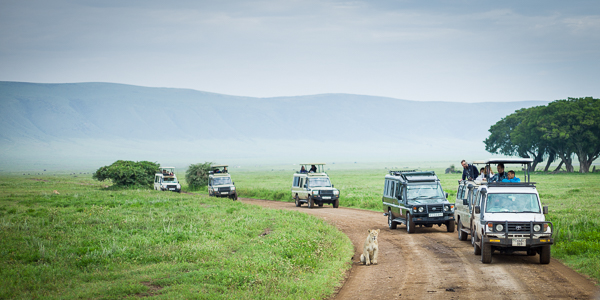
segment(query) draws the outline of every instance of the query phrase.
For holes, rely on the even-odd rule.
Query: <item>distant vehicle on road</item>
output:
[[[339,208],[339,199],[340,193],[338,189],[334,188],[327,173],[324,172],[324,163],[314,163],[310,164],[301,164],[301,170],[296,172],[293,176],[293,180],[291,192],[296,206],[299,207],[306,202],[309,208],[313,208],[317,205],[321,207],[325,204],[330,204],[335,208]]]
[[[209,177],[208,186],[209,196],[222,197],[228,197],[234,201],[238,199],[238,195],[235,186],[227,169],[228,165],[214,165],[210,167],[214,170],[209,171]]]
[[[161,167],[158,173],[155,174],[154,185],[154,190],[167,191],[172,191],[176,192],[181,193],[181,187],[175,174],[175,167]]]

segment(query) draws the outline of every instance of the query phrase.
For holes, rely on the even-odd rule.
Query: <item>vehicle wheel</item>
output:
[[[454,232],[455,230],[455,222],[453,221],[449,221],[446,223],[447,231],[448,232]]]
[[[297,194],[296,194],[294,198],[295,202],[295,206],[298,207],[302,206],[301,205],[301,201],[300,203],[299,198]]]
[[[551,256],[551,252],[550,245],[545,245],[540,248],[540,264],[549,264]]]
[[[407,227],[407,233],[411,234],[415,232],[415,225],[411,215],[412,214],[408,214],[407,217],[406,225]]]
[[[467,235],[466,233],[462,231],[463,227],[461,222],[459,219],[458,224],[458,231],[457,229],[458,235],[458,239],[461,241],[466,241],[467,239]]]
[[[393,217],[391,211],[392,210],[388,210],[388,225],[389,229],[396,229],[397,227],[397,223],[395,222],[393,222]]]
[[[314,206],[314,201],[310,195],[308,198],[308,207],[312,209]]]
[[[482,263],[488,264],[491,263],[492,259],[492,252],[491,245],[487,243],[483,243],[482,241],[481,254],[481,259]]]
[[[339,199],[336,199],[334,203],[333,202],[333,207],[336,208],[340,207],[339,206]]]
[[[474,254],[477,255],[481,255],[481,248],[477,245],[476,240],[476,232],[475,234],[472,230],[472,238],[471,238],[474,249]]]

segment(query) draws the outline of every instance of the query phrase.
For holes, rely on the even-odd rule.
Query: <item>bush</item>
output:
[[[197,189],[204,186],[208,185],[208,176],[211,169],[212,162],[203,162],[205,163],[191,164],[186,171],[186,180],[188,184],[190,189]]]
[[[100,168],[93,174],[93,178],[102,181],[109,179],[117,186],[142,186],[147,187],[153,185],[155,173],[159,170],[160,166],[159,164],[146,161],[138,161],[140,162],[118,160],[109,166],[104,166]]]

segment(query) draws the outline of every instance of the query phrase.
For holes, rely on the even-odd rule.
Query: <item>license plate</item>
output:
[[[221,192],[221,194],[228,194],[228,192]]]
[[[432,217],[442,217],[443,215],[443,213],[429,213],[429,215],[427,216]]]
[[[517,239],[512,239],[512,246],[521,247],[527,246],[526,245],[526,239],[522,238],[515,238]]]
[[[170,191],[174,191],[176,189],[174,188],[169,188]]]
[[[331,199],[331,197],[329,196],[325,196],[321,198],[325,199]]]

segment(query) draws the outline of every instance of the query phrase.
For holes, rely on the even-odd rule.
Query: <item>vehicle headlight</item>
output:
[[[235,186],[231,186],[231,190],[235,190]]]
[[[503,231],[503,229],[504,229],[502,224],[498,224],[495,226],[495,230],[499,232]]]
[[[338,190],[334,190],[333,194],[334,192],[334,195],[339,195],[339,191]]]
[[[317,189],[316,191],[312,191],[313,196],[314,195],[318,195],[319,193],[319,192]]]
[[[450,207],[448,206],[444,206],[444,211],[448,211]]]
[[[219,188],[215,187],[214,186],[213,191],[217,192],[219,190],[217,189]]]
[[[419,207],[418,210],[419,212],[423,212],[424,211],[424,207]]]
[[[537,232],[539,232],[541,230],[541,226],[539,224],[535,224],[533,227],[533,230]]]

